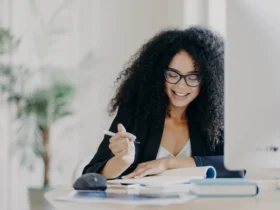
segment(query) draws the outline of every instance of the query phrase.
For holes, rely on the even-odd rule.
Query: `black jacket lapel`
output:
[[[146,144],[145,144],[143,153],[141,159],[140,157],[140,162],[145,162],[156,159],[157,153],[159,149],[160,144],[162,137],[164,127],[165,119],[165,113],[166,112],[162,113],[160,117],[162,119],[158,119],[155,117],[152,118],[149,123],[149,132]]]
[[[190,138],[191,142],[192,156],[205,156],[206,154],[205,146],[206,146],[200,131],[197,129],[190,126]]]

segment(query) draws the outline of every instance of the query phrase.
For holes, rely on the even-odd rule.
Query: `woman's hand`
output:
[[[164,158],[158,159],[139,164],[135,170],[131,173],[123,177],[127,179],[132,178],[139,178],[144,177],[150,175],[156,175],[161,173],[168,169],[185,168],[192,167],[196,167],[196,163],[192,157],[166,157]]]
[[[112,137],[110,138],[110,142],[109,147],[112,152],[115,156],[115,157],[129,165],[133,163],[134,162],[135,154],[135,146],[133,141],[137,138],[135,136],[127,132],[126,131],[126,130],[122,124],[118,124],[118,133],[117,133]]]
[[[123,178],[127,179],[132,178],[139,178],[144,177],[148,175],[154,175],[159,174],[163,172],[169,168],[167,167],[169,158],[162,158],[160,159],[154,160],[139,164],[135,170],[131,173],[123,177]]]

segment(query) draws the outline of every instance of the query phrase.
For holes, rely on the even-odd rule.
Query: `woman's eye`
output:
[[[189,79],[192,80],[198,80],[199,78],[199,76],[197,75],[189,75]]]
[[[178,75],[176,73],[170,72],[168,74],[169,77],[177,77]]]

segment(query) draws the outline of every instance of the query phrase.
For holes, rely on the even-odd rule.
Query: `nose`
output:
[[[187,88],[188,87],[184,79],[185,78],[181,78],[181,79],[177,84],[177,85],[180,89]]]

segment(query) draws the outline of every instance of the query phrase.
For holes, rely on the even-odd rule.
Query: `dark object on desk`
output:
[[[73,188],[76,190],[104,190],[104,192],[107,188],[107,182],[105,177],[99,174],[95,173],[87,173],[89,174],[85,174],[78,178],[73,185]]]

